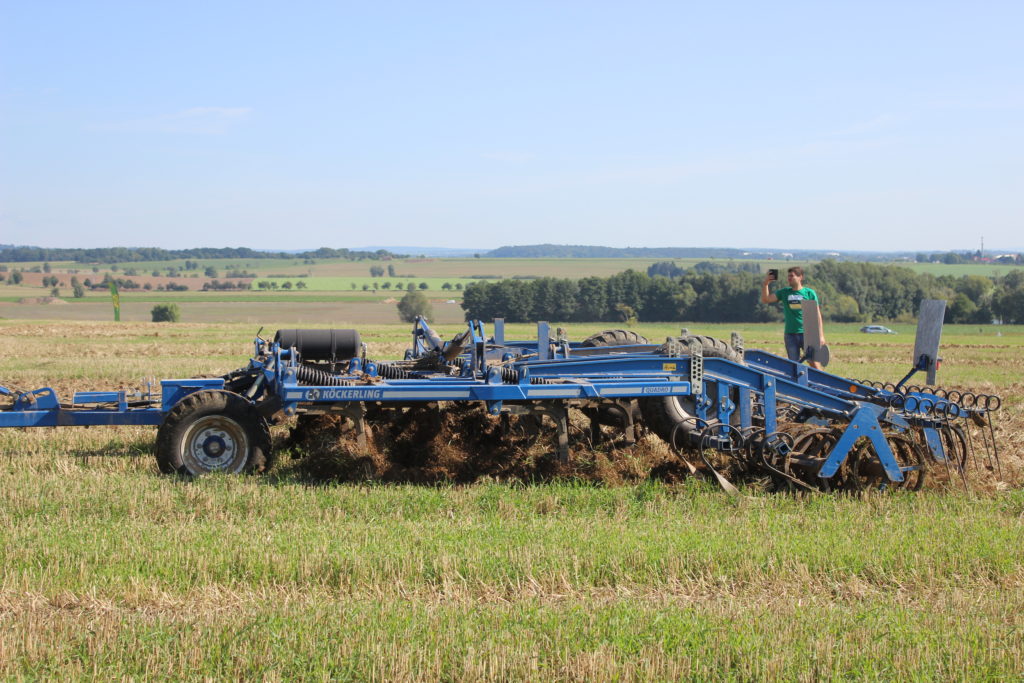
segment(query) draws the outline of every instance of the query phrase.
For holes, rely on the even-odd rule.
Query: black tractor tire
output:
[[[592,335],[581,342],[581,346],[586,347],[619,346],[623,345],[648,344],[648,340],[644,337],[630,330],[616,329],[609,329],[596,334]]]
[[[240,395],[220,390],[204,390],[188,395],[176,404],[167,415],[158,430],[155,455],[160,471],[166,474],[177,474],[193,477],[212,472],[239,473],[256,473],[266,471],[272,465],[273,451],[268,424],[249,401]]]
[[[670,445],[682,445],[687,443],[703,429],[704,425],[697,423],[694,399],[689,396],[670,396],[668,397],[643,399],[639,402],[644,421],[651,430]],[[736,350],[725,341],[712,337],[700,335],[694,335],[687,337],[679,337],[675,341],[686,346],[692,338],[700,343],[704,357],[722,358],[739,363],[743,362],[742,354]],[[709,385],[707,389],[710,398],[717,401],[717,385]],[[667,354],[670,342],[666,342],[658,351]],[[738,421],[738,412],[733,412],[733,418]],[[672,444],[673,434],[676,442]]]
[[[631,330],[615,329],[609,329],[592,335],[581,342],[581,346],[588,347],[621,346],[625,345],[648,344],[648,339]],[[626,427],[626,421],[619,411],[604,404],[597,409],[598,423],[605,425],[622,428]],[[642,419],[638,402],[634,400],[627,404],[633,423],[639,423]]]

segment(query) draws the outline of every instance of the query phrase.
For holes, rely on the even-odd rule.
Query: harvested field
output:
[[[546,419],[538,426],[532,418],[487,416],[477,407],[469,409],[448,405],[437,415],[397,415],[391,410],[372,417],[371,452],[359,453],[346,428],[337,417],[321,418],[315,430],[295,430],[290,422],[274,430],[279,445],[308,457],[309,467],[336,481],[376,480],[397,482],[466,483],[482,478],[524,482],[566,478],[615,486],[653,478],[680,481],[688,470],[658,437],[641,432],[637,446],[624,447],[619,432],[605,425],[601,442],[593,444],[589,420],[577,411],[571,411],[571,462],[560,463],[554,453],[554,428]],[[49,385],[65,398],[80,390],[138,389],[146,378],[220,375],[245,363],[254,331],[248,324],[213,327],[198,324],[108,323],[61,323],[0,321],[0,343],[6,350],[0,384],[21,390]],[[1012,370],[1023,363],[1019,335],[988,337],[984,343],[952,334],[944,348],[943,385],[953,390],[1003,394],[1004,406],[994,416],[1001,471],[987,461],[974,462],[969,485],[984,490],[1021,485],[1024,465],[1024,385]],[[838,358],[835,371],[858,377],[880,367],[877,377],[890,382],[904,373],[899,359],[908,355],[907,344],[880,343],[873,336],[836,334],[833,344]],[[370,358],[399,358],[408,344],[407,325],[398,324],[379,328],[361,323]],[[928,487],[962,486],[940,466],[934,466],[927,479]],[[755,326],[743,332],[749,346],[770,346],[771,338],[760,338],[770,326]],[[653,326],[647,333],[652,339],[673,332],[671,328]],[[447,337],[462,327],[451,323],[437,329]],[[529,337],[529,325],[510,327],[511,333]],[[286,316],[266,329],[295,325]],[[569,328],[581,337],[586,332],[578,325]],[[706,469],[699,458],[690,459],[700,469]],[[739,472],[727,471],[731,478],[742,479]],[[970,381],[983,372],[986,379]]]
[[[369,452],[356,452],[353,434],[331,417],[290,439],[288,424],[275,430],[282,457],[268,476],[181,479],[159,475],[151,455],[153,428],[0,429],[0,679],[94,678],[315,679],[820,680],[1013,680],[1024,667],[1024,498],[1020,480],[979,471],[969,492],[953,484],[913,494],[766,495],[751,481],[732,499],[701,478],[688,477],[658,440],[647,436],[633,449],[590,443],[587,423],[576,419],[569,464],[554,458],[550,425],[536,431],[473,411],[376,417]],[[52,322],[0,320],[0,384],[21,390],[50,384],[61,391],[139,387],[140,378],[220,374],[246,362],[253,325]],[[1019,476],[1024,434],[1019,331],[983,337],[952,329],[941,378],[951,386],[1001,393],[1006,400],[997,423],[1004,472]],[[838,371],[893,381],[903,374],[909,341],[886,344],[837,329]],[[398,358],[409,340],[407,325],[359,326],[374,358]],[[742,330],[749,346],[779,345],[775,326],[749,326]],[[672,333],[676,325],[637,329],[652,339]],[[527,338],[529,326],[513,326],[509,334]]]
[[[399,323],[399,318],[395,304],[372,300],[358,303],[344,302],[227,302],[177,301],[183,322],[220,324],[225,322],[246,323],[259,326],[270,320],[282,326],[294,325],[349,327],[393,323]],[[75,303],[60,307],[59,315],[50,304],[31,303],[19,304],[0,302],[0,319],[19,320],[52,320],[94,322],[112,321],[113,309],[109,300],[99,302]],[[135,302],[122,300],[121,317],[123,322],[149,322],[154,302]],[[462,323],[464,312],[459,305],[434,302],[434,320],[441,324]]]

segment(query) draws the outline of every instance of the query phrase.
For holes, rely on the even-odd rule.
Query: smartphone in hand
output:
[[[778,280],[778,276],[779,272],[778,269],[769,269],[768,272],[768,279],[771,280]]]

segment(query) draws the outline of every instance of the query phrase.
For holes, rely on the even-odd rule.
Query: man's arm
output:
[[[766,275],[764,281],[763,279],[760,301],[765,304],[778,302],[778,299],[774,292],[769,291],[770,283],[775,280],[770,279],[770,275]]]

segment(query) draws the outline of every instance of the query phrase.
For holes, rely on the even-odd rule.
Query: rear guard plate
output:
[[[923,368],[927,374],[927,385],[934,385],[936,380],[936,373],[938,365],[938,353],[946,304],[946,300],[934,300],[926,299],[921,302],[918,320],[912,364],[916,368],[922,355],[927,356],[927,365]]]
[[[824,343],[823,332],[820,322],[819,308],[817,301],[804,299],[801,303],[804,323],[804,355],[809,360],[819,362],[823,367],[828,365],[830,358],[829,348]]]

